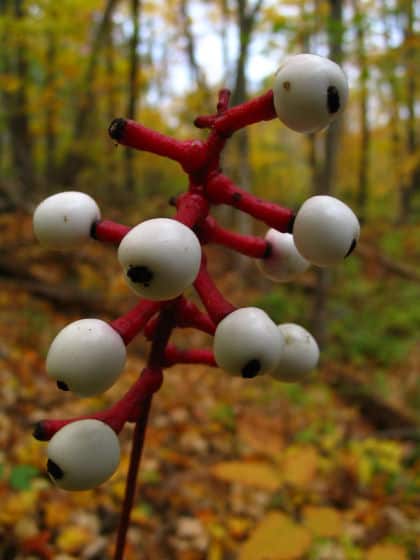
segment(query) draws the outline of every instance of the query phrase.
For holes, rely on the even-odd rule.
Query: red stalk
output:
[[[188,301],[182,297],[177,305],[175,319],[176,323],[176,327],[185,328],[195,328],[210,335],[214,335],[216,326],[210,317],[206,314],[201,312],[193,303]],[[147,340],[154,340],[156,330],[159,321],[158,317],[152,317],[143,329],[143,334]]]
[[[138,474],[142,453],[150,408],[151,406],[152,394],[149,394],[143,402],[140,411],[136,411],[131,408],[131,414],[135,413],[136,428],[134,433],[124,500],[122,510],[118,531],[115,551],[114,560],[122,560],[125,546],[127,533],[136,490]],[[162,381],[162,367],[166,347],[175,323],[175,316],[174,311],[177,304],[177,299],[166,304],[161,310],[155,334],[149,356],[147,366],[142,375],[149,371],[155,380],[160,380],[159,387]]]
[[[113,222],[109,220],[102,220],[97,222],[96,222],[92,228],[91,234],[93,238],[99,241],[118,245],[125,236],[130,230],[130,228],[124,225]]]
[[[201,364],[213,367],[218,367],[215,361],[212,349],[180,349],[170,343],[166,348],[164,362],[165,360],[165,367],[169,367],[178,364]]]
[[[273,99],[273,92],[270,90],[264,94],[227,110],[221,115],[216,118],[214,122],[214,129],[220,134],[226,137],[231,136],[235,131],[258,122],[271,120],[277,117],[274,106]]]
[[[226,300],[215,285],[208,272],[205,262],[205,258],[203,257],[199,273],[194,283],[194,286],[203,304],[213,321],[217,324],[227,315],[235,310],[236,308]]]
[[[134,501],[136,490],[138,474],[140,464],[144,445],[146,429],[150,410],[152,397],[150,397],[145,400],[142,412],[136,423],[132,442],[132,446],[128,471],[125,489],[125,493],[119,525],[117,534],[117,538],[114,556],[114,560],[123,560],[127,534],[129,526],[131,513]]]
[[[177,326],[185,328],[192,327],[211,335],[214,335],[216,326],[210,317],[206,314],[200,311],[196,305],[192,302],[182,298],[179,303],[176,316]]]
[[[208,216],[204,223],[200,226],[199,236],[203,243],[215,243],[227,247],[247,256],[254,258],[264,258],[267,254],[269,250],[269,245],[264,239],[249,235],[244,235],[222,228],[213,217]]]
[[[126,345],[141,331],[152,316],[157,313],[164,303],[160,302],[145,300],[143,300],[126,314],[111,322],[110,326],[120,334]]]
[[[187,226],[193,228],[204,220],[208,214],[210,205],[206,198],[201,194],[188,192],[178,197],[176,203],[177,211],[175,219]]]
[[[179,163],[187,173],[191,173],[200,168],[205,155],[202,142],[198,140],[180,141],[150,129],[132,120],[120,118],[113,120],[109,128],[109,133],[112,138],[122,145],[139,150],[147,151],[173,160]]]
[[[215,174],[208,181],[206,187],[206,193],[208,197],[213,204],[225,204],[236,208],[248,214],[281,232],[291,232],[294,219],[294,213],[289,209],[285,208],[273,203],[267,202],[256,197],[235,185],[229,178],[221,174]]]
[[[112,406],[98,413],[67,419],[45,420],[38,423],[35,428],[34,433],[34,437],[41,441],[47,441],[51,439],[56,432],[66,425],[79,420],[88,419],[96,419],[102,421],[107,424],[117,433],[121,431],[126,422],[134,422],[143,406],[145,400],[150,397],[160,388],[162,381],[162,373],[160,369],[153,369],[147,366],[142,372],[140,376],[123,397]]]

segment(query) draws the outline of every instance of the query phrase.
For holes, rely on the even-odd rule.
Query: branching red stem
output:
[[[180,141],[150,129],[132,120],[120,118],[113,120],[109,128],[109,133],[112,138],[122,145],[139,150],[146,151],[165,157],[167,157],[179,163],[187,173],[191,173],[200,168],[204,159],[205,155],[202,142],[197,140],[184,141]]]
[[[165,367],[168,367],[183,363],[186,364],[201,364],[213,367],[218,367],[214,358],[213,351],[210,349],[180,349],[170,343],[166,348],[164,361],[165,363]]]
[[[214,174],[209,180],[206,185],[206,193],[210,200],[214,204],[225,204],[236,208],[248,214],[281,232],[291,232],[293,226],[294,214],[291,210],[269,202],[259,199],[248,192],[235,185],[236,184],[223,174]]]
[[[204,243],[215,243],[229,248],[247,256],[254,258],[263,258],[267,256],[269,249],[269,244],[264,239],[249,235],[244,235],[222,228],[213,217],[208,216],[205,221],[200,227],[199,232],[199,238]]]
[[[120,334],[126,345],[143,329],[151,317],[157,313],[164,303],[146,300],[143,300],[131,310],[122,316],[110,323],[111,327],[115,329]]]
[[[227,315],[236,309],[234,306],[227,301],[215,285],[208,272],[205,261],[205,257],[203,256],[199,273],[194,283],[194,286],[203,304],[211,318],[216,325]]]
[[[202,194],[187,192],[177,198],[176,204],[177,210],[175,218],[176,219],[185,225],[193,229],[205,219],[208,214],[210,206],[209,202]]]
[[[271,120],[277,117],[274,106],[273,99],[273,92],[270,90],[264,94],[227,110],[221,115],[216,118],[213,125],[216,131],[220,134],[227,137],[232,135],[235,131],[258,122]]]

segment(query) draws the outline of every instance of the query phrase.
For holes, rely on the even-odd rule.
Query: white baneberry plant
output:
[[[169,158],[179,163],[188,177],[188,189],[175,199],[176,213],[172,219],[158,218],[145,221],[132,228],[103,219],[95,201],[86,194],[70,191],[50,196],[36,208],[33,220],[35,236],[48,247],[72,249],[92,239],[118,245],[118,259],[129,287],[142,298],[136,306],[123,316],[109,323],[93,318],[76,321],[65,327],[53,340],[47,356],[46,369],[59,388],[83,396],[97,395],[111,387],[124,369],[127,345],[141,331],[152,343],[147,363],[136,382],[120,400],[108,409],[85,417],[66,420],[45,420],[37,424],[34,435],[37,439],[48,442],[48,474],[56,485],[67,490],[86,490],[105,482],[117,470],[120,454],[118,435],[128,421],[135,423],[131,458],[114,560],[122,558],[152,395],[161,387],[164,368],[179,363],[199,363],[221,368],[232,375],[249,379],[265,373],[280,381],[302,381],[318,363],[319,351],[315,338],[302,327],[293,323],[276,325],[264,311],[254,307],[236,308],[222,296],[208,273],[203,245],[214,243],[228,247],[255,259],[264,275],[277,282],[288,282],[313,264],[323,267],[338,264],[352,252],[359,238],[359,223],[351,209],[332,196],[315,196],[305,201],[297,212],[257,198],[234,184],[221,170],[220,161],[222,150],[232,133],[249,125],[278,117],[286,126],[298,132],[313,132],[324,128],[343,111],[348,95],[346,76],[334,62],[316,55],[300,54],[287,59],[277,71],[272,90],[243,104],[229,108],[230,91],[220,90],[216,114],[196,118],[195,125],[210,131],[206,141],[180,141],[159,133],[131,120],[115,119],[108,128],[111,138],[123,145]],[[229,205],[263,222],[270,228],[264,238],[241,235],[222,228],[211,214],[212,207],[221,204]],[[214,336],[213,348],[181,350],[169,342],[172,331],[178,327],[193,327]],[[182,294],[190,286],[194,287],[203,305],[202,311]]]

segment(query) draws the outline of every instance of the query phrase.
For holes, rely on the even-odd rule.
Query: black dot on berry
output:
[[[241,373],[243,378],[253,378],[257,376],[261,369],[261,364],[259,360],[257,359],[252,359],[242,368]]]
[[[59,479],[63,478],[64,474],[63,470],[53,461],[50,459],[48,459],[47,464],[47,470],[50,475],[55,479],[59,480]]]
[[[340,106],[340,98],[339,93],[336,87],[334,86],[329,86],[327,90],[327,108],[329,113],[333,114],[337,112],[339,110]]]
[[[130,266],[127,271],[127,275],[132,282],[142,284],[146,287],[148,287],[153,278],[153,273],[148,267],[144,266]]]
[[[355,239],[353,239],[350,247],[348,251],[345,256],[346,259],[352,252],[353,252],[355,248],[357,243]]]
[[[65,382],[58,380],[56,383],[57,386],[60,390],[65,391],[69,391],[69,387],[68,386]]]

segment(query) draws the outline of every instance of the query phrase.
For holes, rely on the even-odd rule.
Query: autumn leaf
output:
[[[296,446],[288,448],[283,462],[282,469],[284,480],[293,485],[300,487],[305,487],[309,485],[315,477],[319,461],[318,451],[312,446]]]
[[[229,461],[215,464],[211,469],[212,475],[219,479],[229,482],[234,482],[270,491],[278,489],[281,483],[281,479],[279,471],[267,463],[261,462],[251,462]]]
[[[329,537],[337,537],[341,535],[342,531],[342,515],[336,510],[329,507],[322,507],[308,506],[303,509],[304,524],[315,536],[328,538]]]
[[[92,540],[93,536],[88,530],[82,527],[71,526],[64,529],[58,537],[57,541],[57,545],[59,548],[61,550],[68,553],[74,553],[79,551]]]
[[[366,557],[366,560],[408,560],[405,550],[400,546],[391,543],[389,544],[380,544],[376,545],[369,550]]]
[[[308,530],[303,527],[298,525],[285,515],[279,512],[269,512],[263,519],[249,539],[241,548],[239,554],[239,560],[291,560],[298,559],[309,550],[312,539],[311,535]]]

